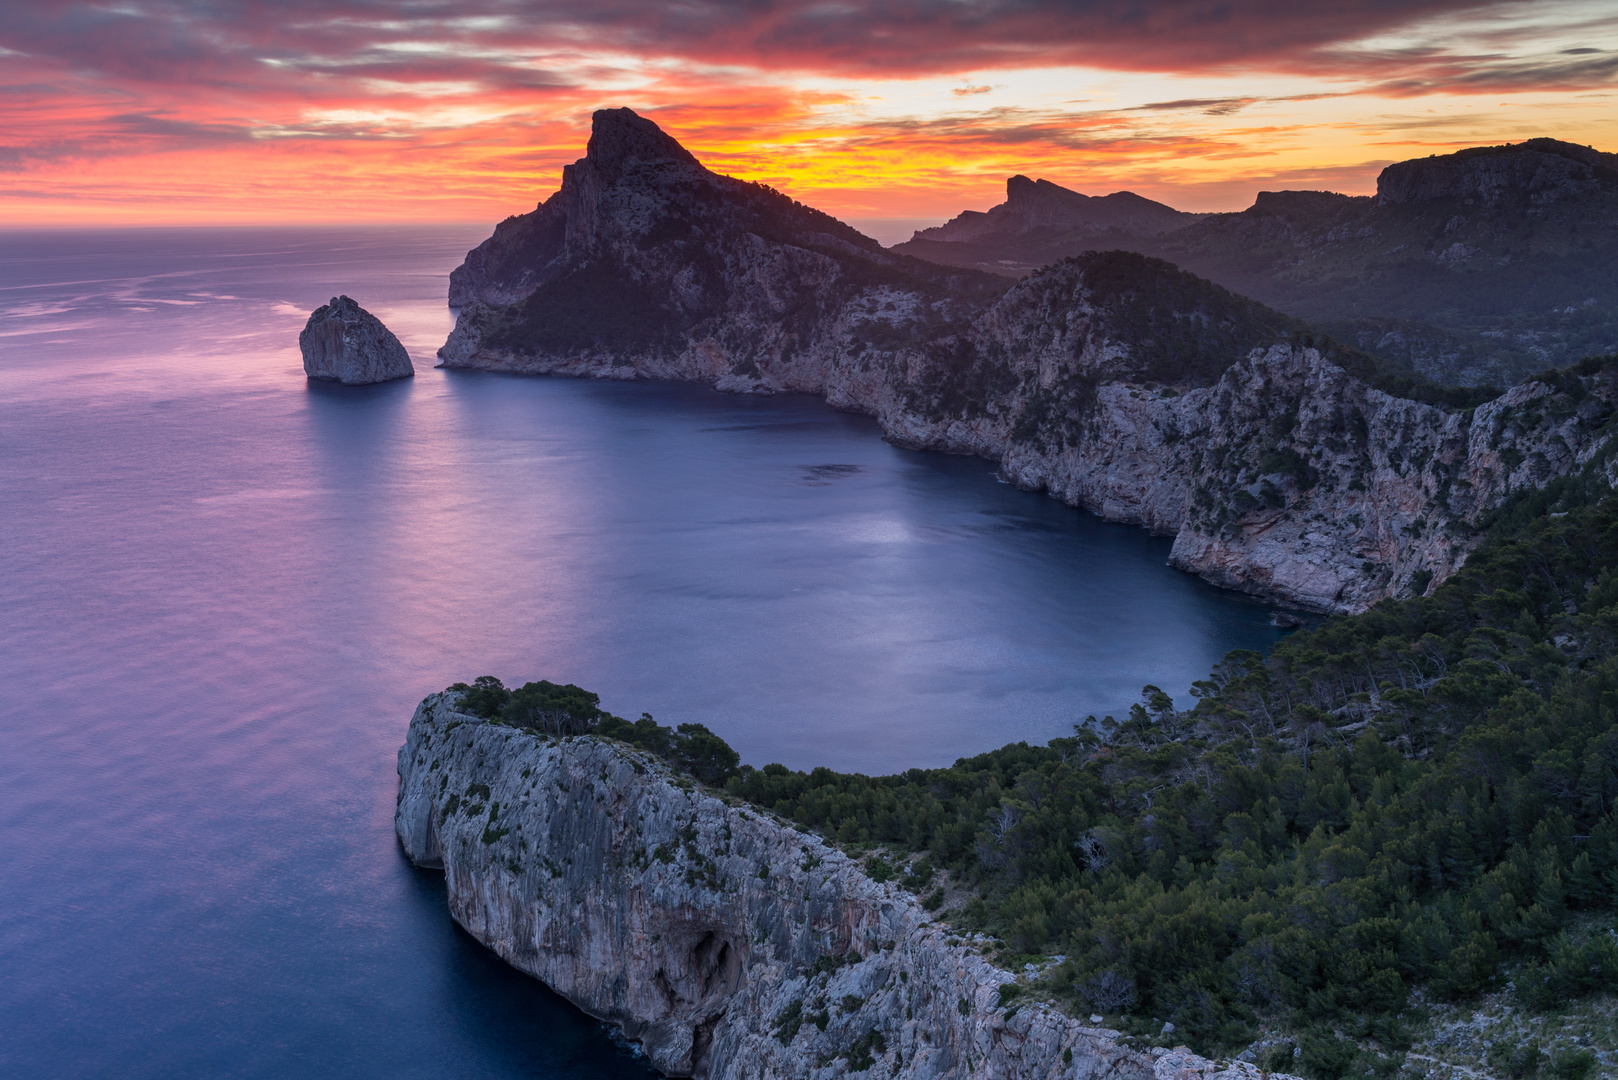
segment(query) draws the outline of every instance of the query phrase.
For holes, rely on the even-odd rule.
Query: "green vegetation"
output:
[[[649,713],[632,723],[600,709],[598,695],[572,684],[557,684],[544,680],[527,683],[515,690],[509,689],[495,676],[481,676],[471,684],[457,683],[447,689],[462,694],[461,707],[469,713],[555,737],[593,734],[618,739],[654,753],[706,784],[722,783],[736,768],[740,757],[731,747],[701,724],[683,723],[672,729],[657,724]]]
[[[1393,602],[1292,635],[1268,654],[1234,651],[1195,689],[1196,707],[1181,710],[1155,686],[1120,721],[1108,716],[1039,748],[1020,743],[938,768],[882,777],[737,765],[735,752],[698,724],[668,730],[645,716],[633,724],[600,711],[597,697],[576,687],[534,682],[512,692],[490,678],[459,685],[468,708],[494,719],[619,738],[664,756],[698,778],[859,850],[872,877],[899,878],[935,911],[946,901],[935,874],[947,870],[954,905],[943,918],[999,940],[1007,964],[1060,956],[1037,982],[1001,987],[1000,1007],[1012,1008],[1030,994],[1053,999],[1083,1016],[1095,1011],[1130,1033],[1225,1055],[1257,1042],[1263,1066],[1327,1080],[1395,1075],[1409,1050],[1443,1046],[1435,1014],[1484,999],[1497,1014],[1553,1016],[1537,1036],[1480,1044],[1472,1059],[1498,1077],[1595,1077],[1594,1054],[1557,1034],[1556,1014],[1591,1008],[1618,983],[1618,499],[1592,469],[1509,503],[1465,568],[1427,597]],[[775,1034],[787,1040],[809,1016],[800,1007],[775,1018]],[[848,1057],[862,1062],[872,1048],[857,1044]]]
[[[1568,479],[1502,513],[1491,540],[1432,597],[1393,603],[1292,636],[1269,654],[1233,652],[1197,690],[1197,707],[1184,711],[1153,687],[1121,723],[1109,718],[1041,748],[1019,744],[940,768],[884,777],[741,767],[727,789],[847,844],[887,843],[924,853],[978,891],[950,920],[998,934],[1010,954],[1065,954],[1043,988],[1083,1012],[1098,1011],[1145,1035],[1173,1022],[1173,1038],[1208,1053],[1231,1053],[1265,1030],[1294,1032],[1269,1065],[1324,1078],[1384,1074],[1410,1044],[1412,987],[1440,1000],[1464,1000],[1514,981],[1517,1007],[1544,1011],[1618,985],[1618,941],[1612,901],[1618,888],[1618,542],[1618,498],[1595,499],[1592,483]],[[1565,1054],[1519,1075],[1555,1075],[1578,1064]]]

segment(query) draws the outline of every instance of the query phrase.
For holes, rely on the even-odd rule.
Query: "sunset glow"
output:
[[[1239,209],[1260,189],[1284,187],[1369,192],[1382,165],[1403,158],[1544,135],[1615,150],[1618,11],[1603,2],[1495,4],[1353,0],[1325,14],[1277,0],[1070,3],[918,0],[886,5],[639,3],[315,3],[206,5],[183,0],[10,5],[0,17],[0,216],[6,226],[370,220],[487,221],[528,209],[557,186],[560,166],[581,156],[592,109],[626,104],[653,118],[716,170],[768,183],[845,218],[940,218],[1000,201],[1006,176],[1020,171],[1094,194],[1128,188],[1186,209]]]

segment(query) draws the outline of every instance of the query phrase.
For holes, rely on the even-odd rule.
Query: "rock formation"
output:
[[[698,380],[732,390],[821,391],[839,339],[851,334],[893,337],[899,324],[942,327],[979,307],[1009,284],[988,275],[952,270],[889,253],[847,225],[766,187],[713,174],[651,122],[626,109],[598,111],[585,158],[564,169],[562,188],[532,213],[505,221],[451,275],[450,302],[461,309],[454,333],[439,354],[447,366],[619,378],[647,377]]]
[[[1254,1065],[1210,1062],[1184,1050],[1130,1048],[1113,1031],[1084,1025],[1037,1001],[1037,987],[1005,1006],[999,988],[1019,978],[989,963],[894,884],[873,882],[854,861],[810,835],[696,786],[657,758],[593,735],[555,740],[457,711],[458,693],[431,695],[417,709],[398,757],[397,834],[416,865],[444,868],[450,913],[471,935],[587,1012],[619,1027],[667,1075],[730,1080],[816,1080],[859,1073],[888,1080],[1012,1080],[1257,1080]]]
[[[1012,283],[891,256],[853,230],[767,189],[712,174],[647,120],[617,109],[599,114],[587,158],[567,169],[561,190],[532,214],[504,222],[452,277],[452,295],[465,305],[441,357],[447,366],[598,377],[687,379],[737,391],[805,391],[876,417],[895,443],[998,459],[1007,478],[1107,516],[1176,536],[1173,564],[1275,602],[1321,611],[1351,611],[1440,582],[1464,560],[1489,515],[1511,492],[1540,485],[1600,453],[1615,394],[1612,376],[1597,368],[1567,381],[1529,382],[1475,411],[1413,400],[1416,389],[1354,353],[1309,348],[1296,321],[1160,261],[1124,252],[1087,253]],[[1276,214],[1305,213],[1316,199],[1275,198]]]
[[[1510,145],[1472,148],[1445,155],[1407,161],[1388,166],[1378,177],[1376,202],[1380,207],[1449,199],[1495,207],[1512,202],[1540,206],[1576,200],[1618,187],[1618,155],[1544,137]]]
[[[309,378],[331,380],[353,385],[374,383],[412,376],[414,372],[408,353],[393,333],[376,317],[345,295],[334,298],[314,311],[299,336],[305,371]]]

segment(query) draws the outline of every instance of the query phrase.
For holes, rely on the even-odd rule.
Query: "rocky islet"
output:
[[[376,317],[344,294],[314,310],[298,338],[306,377],[352,385],[372,384],[413,376],[414,370],[407,351],[394,334]]]

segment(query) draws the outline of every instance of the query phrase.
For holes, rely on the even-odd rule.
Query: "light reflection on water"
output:
[[[1064,733],[1087,713],[1122,709],[1147,681],[1181,693],[1227,649],[1274,641],[1263,608],[1164,568],[1168,544],[995,482],[989,462],[902,451],[881,442],[874,424],[805,398],[742,399],[684,386],[509,378],[431,369],[451,319],[441,303],[446,272],[486,229],[441,227],[406,230],[170,230],[0,235],[0,686],[0,828],[8,870],[0,878],[0,1073],[63,1076],[637,1076],[641,1071],[588,1020],[451,929],[437,876],[410,870],[392,842],[393,759],[412,705],[425,693],[481,673],[580,682],[622,714],[706,722],[752,761],[886,771]],[[306,384],[294,342],[308,310],[341,291],[383,317],[411,349],[418,377],[369,389]]]

